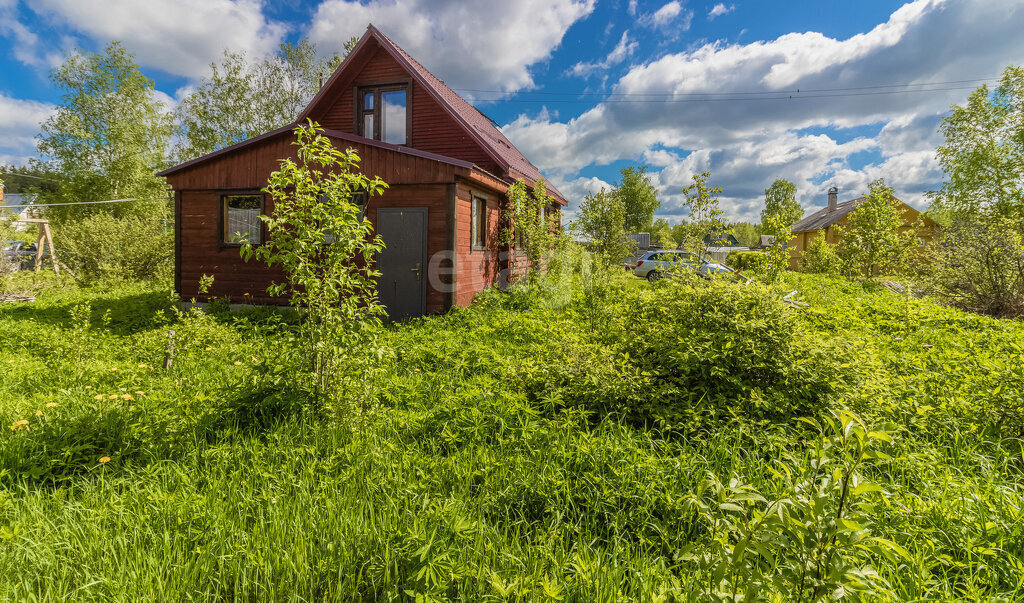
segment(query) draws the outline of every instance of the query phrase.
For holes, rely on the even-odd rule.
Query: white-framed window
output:
[[[471,230],[472,249],[485,249],[487,241],[487,202],[485,198],[481,197],[473,197],[472,204]]]

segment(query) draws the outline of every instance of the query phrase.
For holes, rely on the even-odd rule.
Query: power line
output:
[[[673,98],[681,96],[722,96],[727,95],[736,96],[776,94],[791,95],[813,92],[839,92],[869,90],[877,90],[889,88],[903,88],[933,86],[951,86],[949,85],[998,81],[998,77],[934,82],[887,84],[855,87],[778,90],[746,91],[700,92],[683,93],[679,92],[621,93],[594,93],[578,91],[559,92],[549,91],[524,92],[519,94],[546,96],[567,96],[604,98],[621,97],[668,97]],[[509,91],[463,88],[452,89],[462,92],[487,93],[509,95]],[[953,90],[963,88],[943,88]],[[907,90],[911,92],[920,90]]]
[[[27,174],[23,174],[15,172],[0,172],[1,175],[10,176],[30,178],[40,180],[49,180],[55,182],[60,182],[60,180],[56,178],[48,177],[41,177]]]
[[[663,104],[686,103],[728,102],[741,101],[745,102],[754,101],[775,101],[782,100],[786,101],[827,98],[839,98],[890,95],[915,93],[965,90],[974,89],[973,85],[956,87],[935,88],[916,90],[897,90],[832,94],[809,94],[795,93],[790,95],[705,98],[630,99],[542,99],[476,99],[482,102],[507,103],[536,103],[551,104],[555,103],[576,104],[589,104],[593,103],[614,104]]]
[[[97,204],[120,203],[137,201],[160,200],[169,200],[169,198],[163,197],[158,198],[133,198],[109,200],[56,203],[40,204],[31,203],[25,207],[42,207],[82,205],[87,204]]]

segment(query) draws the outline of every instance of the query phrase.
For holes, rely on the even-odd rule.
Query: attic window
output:
[[[408,97],[408,89],[406,85],[387,86],[360,88],[359,95],[358,130],[362,136],[398,145],[407,145],[409,124]]]

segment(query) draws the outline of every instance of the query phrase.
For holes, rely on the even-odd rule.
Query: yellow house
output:
[[[837,199],[839,190],[835,187],[831,187],[828,192],[828,206],[800,220],[791,227],[791,232],[795,237],[790,244],[790,269],[796,270],[803,266],[803,253],[808,249],[809,243],[823,232],[827,242],[833,245],[839,241],[836,226],[845,226],[849,216],[866,198],[862,197],[839,203]],[[939,225],[928,217],[922,217],[920,212],[903,202],[897,199],[902,211],[903,223],[900,230],[904,232],[911,228],[918,219],[922,218],[922,227],[917,234],[923,246],[935,239],[938,233]]]

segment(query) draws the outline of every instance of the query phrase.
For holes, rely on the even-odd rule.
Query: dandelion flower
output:
[[[11,426],[11,431],[15,431],[22,427],[27,427],[29,421],[24,419],[15,422]]]
[[[98,394],[93,398],[96,400],[103,400],[105,396],[102,394]]]
[[[146,363],[141,363],[137,366],[140,368],[144,368],[148,366]]]
[[[99,463],[106,463],[110,461],[112,459],[108,456],[103,456],[99,458]]]
[[[240,365],[243,363],[240,361],[236,361],[235,360],[234,365],[238,366],[236,365]]]
[[[92,386],[90,385],[88,385],[83,388],[87,390],[92,389]]]
[[[35,414],[37,416],[42,416],[43,413],[42,410],[37,410]]]
[[[51,402],[44,405],[48,408],[52,408],[57,406],[57,403],[53,402]]]
[[[134,400],[133,396],[132,396],[129,394],[123,394],[121,397],[123,400],[130,401]]]
[[[254,362],[258,362],[258,360],[254,355],[252,358],[253,363]]]
[[[212,349],[212,347],[207,346],[205,349],[205,351],[211,351]]]
[[[118,370],[117,366],[109,369],[112,372],[114,372]]]
[[[143,395],[145,392],[141,390],[137,390],[137,391],[133,392],[138,395]]]
[[[118,395],[114,394],[108,396],[108,399],[113,400],[118,398]]]

